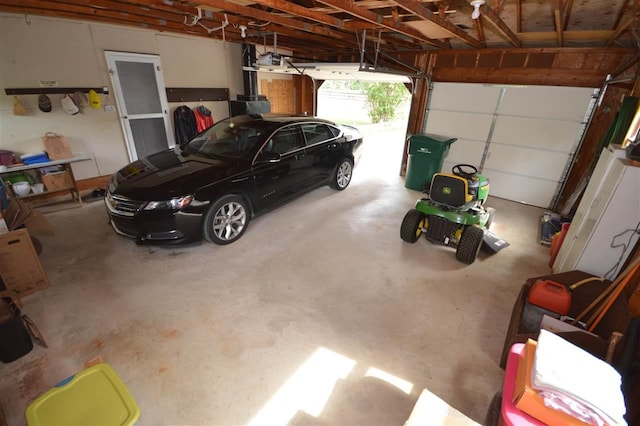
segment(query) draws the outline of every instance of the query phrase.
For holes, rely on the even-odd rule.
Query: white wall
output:
[[[53,111],[45,114],[37,108],[38,95],[23,95],[19,97],[29,114],[25,116],[13,116],[13,96],[4,95],[4,88],[38,88],[40,80],[56,80],[59,87],[108,87],[111,95],[102,95],[102,105],[116,105],[103,50],[156,54],[161,58],[164,79],[166,87],[229,87],[231,99],[243,91],[240,45],[207,38],[187,36],[150,30],[55,18],[19,15],[2,13],[0,17],[0,128],[0,149],[9,149],[19,154],[43,151],[41,136],[50,131],[65,135],[74,151],[87,153],[93,160],[74,163],[74,173],[78,179],[111,174],[129,162],[122,131],[117,113],[85,108],[82,113],[72,116],[65,113],[60,106],[61,95],[49,95],[53,105]],[[228,116],[227,102],[202,102],[212,111],[216,121]],[[197,106],[201,102],[193,102],[186,105]],[[169,104],[171,110],[180,104]]]

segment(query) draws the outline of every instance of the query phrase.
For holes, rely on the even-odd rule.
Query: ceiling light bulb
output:
[[[480,16],[480,7],[485,4],[485,0],[474,0],[469,3],[474,7],[474,9],[471,16],[472,19],[478,19]]]

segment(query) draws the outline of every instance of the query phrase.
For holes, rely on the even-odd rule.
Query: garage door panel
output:
[[[516,175],[492,170],[485,168],[483,174],[487,176],[490,180],[490,195],[509,200],[516,201],[544,208],[548,208],[555,192],[557,187],[557,182]]]
[[[474,85],[458,83],[434,83],[434,89],[431,93],[430,108],[435,109],[457,111],[476,112],[492,114],[495,112],[496,105],[500,95],[500,88],[494,86]]]
[[[503,86],[497,87],[478,84],[455,84],[435,83],[431,95],[426,130],[430,132],[460,138],[452,146],[448,157],[444,159],[443,170],[449,171],[453,165],[460,163],[480,165],[485,147],[488,143],[488,156],[484,158],[483,173],[489,176],[495,185],[492,194],[500,197],[547,208],[552,202],[572,152],[581,134],[586,111],[592,99],[593,89],[584,88],[528,86]]]
[[[519,147],[491,144],[490,152],[485,163],[485,168],[532,177],[538,177],[542,176],[546,179],[558,181],[561,179],[564,168],[567,162],[568,157],[566,153],[552,152],[534,149],[530,149]]]
[[[451,145],[447,157],[445,157],[445,161],[454,164],[466,163],[478,166],[482,160],[482,156],[484,151],[485,143],[483,142],[466,139],[459,139]],[[450,170],[450,166],[448,169],[443,168],[443,170]]]
[[[529,86],[525,87],[509,87],[500,106],[499,114],[544,118],[560,120],[582,121],[588,104],[592,96],[593,89],[587,88],[540,86]]]
[[[492,116],[480,114],[472,113],[432,110],[430,110],[428,118],[428,122],[426,128],[427,133],[431,133],[453,137],[477,140],[486,141],[491,126]]]
[[[491,141],[498,143],[526,147],[532,147],[552,151],[558,151],[568,153],[572,150],[582,124],[578,122],[556,121],[529,118],[500,116],[497,121],[493,136]]]

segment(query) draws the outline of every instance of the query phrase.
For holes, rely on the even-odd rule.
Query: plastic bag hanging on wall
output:
[[[16,96],[14,96],[13,105],[13,113],[14,115],[23,116],[28,115],[28,114],[20,99]]]

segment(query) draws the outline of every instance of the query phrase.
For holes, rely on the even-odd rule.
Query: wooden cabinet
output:
[[[609,148],[603,151],[578,208],[553,266],[553,272],[558,273],[573,270],[579,270],[613,280],[620,271],[626,259],[633,250],[640,236],[637,231],[640,223],[640,168],[629,163],[624,157],[624,149]]]

